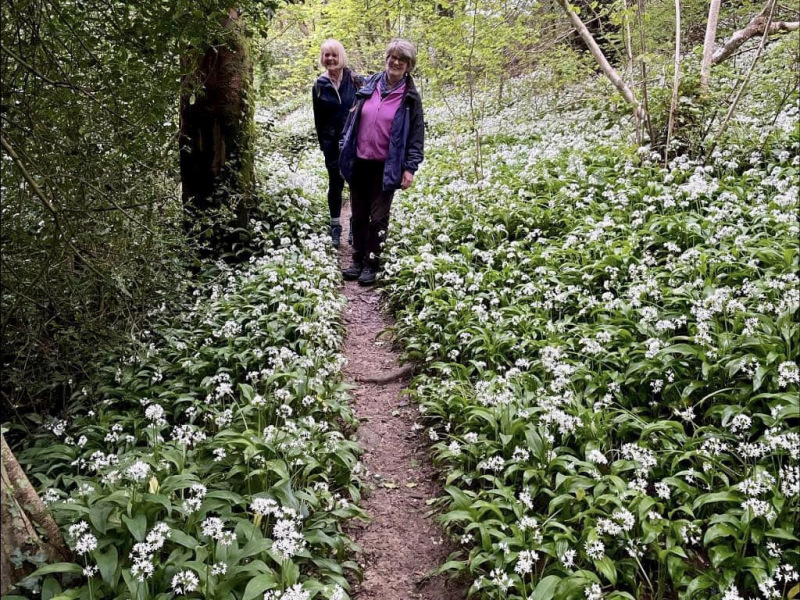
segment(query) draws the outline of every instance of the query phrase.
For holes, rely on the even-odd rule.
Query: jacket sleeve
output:
[[[323,150],[322,137],[322,132],[324,124],[322,123],[323,119],[319,97],[316,83],[312,87],[312,101],[315,127],[320,149]]]
[[[415,101],[410,111],[409,136],[406,147],[406,153],[405,160],[403,164],[403,171],[407,170],[413,173],[417,171],[424,158],[424,121],[421,101]]]

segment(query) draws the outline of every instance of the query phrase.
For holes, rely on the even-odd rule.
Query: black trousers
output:
[[[351,198],[353,241],[353,259],[358,262],[369,261],[376,266],[388,233],[390,212],[394,191],[385,191],[382,184],[385,162],[356,159],[350,189]]]
[[[331,218],[339,218],[341,213],[342,201],[342,194],[345,182],[337,166],[334,168],[328,168],[329,184],[327,198],[330,215]]]

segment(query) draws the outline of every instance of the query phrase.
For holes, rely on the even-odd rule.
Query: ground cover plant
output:
[[[298,173],[298,157],[270,151],[271,145],[260,149],[259,164],[266,221],[253,223],[256,252],[249,263],[232,266],[220,261],[190,281],[186,306],[166,307],[151,315],[150,326],[124,352],[111,357],[74,397],[66,414],[35,431],[37,442],[17,455],[67,535],[76,562],[44,565],[18,588],[18,597],[33,593],[42,598],[219,598],[297,600],[349,598],[347,574],[355,575],[358,566],[348,559],[352,543],[341,531],[345,520],[363,515],[357,504],[361,493],[353,472],[360,450],[348,437],[355,424],[340,376],[342,326],[338,268],[324,237],[324,205],[316,162]],[[273,125],[267,136],[279,141],[292,134],[291,119],[283,126],[264,114],[259,120]],[[19,556],[18,562],[37,561],[37,557]]]
[[[486,117],[482,180],[471,177],[470,159],[454,149],[453,103],[426,111],[430,129],[426,162],[412,193],[399,203],[387,255],[385,290],[407,358],[426,366],[412,385],[435,457],[447,481],[441,519],[464,549],[442,568],[474,578],[469,597],[485,599],[650,598],[791,598],[798,595],[800,487],[798,216],[799,142],[796,101],[782,105],[763,101],[769,94],[755,91],[724,142],[707,161],[684,154],[664,164],[661,154],[633,147],[631,127],[592,101],[570,105],[570,93],[560,92],[559,101],[570,109],[537,111],[526,99],[538,82],[533,76],[509,86],[515,97]],[[786,53],[797,37],[773,51]]]

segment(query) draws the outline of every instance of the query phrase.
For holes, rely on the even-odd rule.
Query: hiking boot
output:
[[[342,274],[344,279],[348,281],[353,281],[359,278],[364,270],[364,266],[363,262],[353,260],[347,268],[343,270]]]
[[[358,278],[359,285],[365,286],[369,286],[374,284],[376,280],[377,269],[374,265],[366,264]]]
[[[333,247],[338,249],[340,245],[342,229],[342,225],[330,225],[330,233],[332,245]]]
[[[349,220],[349,224],[348,243],[351,246],[353,246],[353,219],[352,214]]]

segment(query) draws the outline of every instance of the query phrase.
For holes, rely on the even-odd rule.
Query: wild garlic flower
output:
[[[137,460],[126,469],[125,473],[127,478],[135,482],[141,482],[146,479],[150,472],[150,465],[141,460]]]
[[[180,446],[191,448],[195,446],[206,439],[206,434],[195,425],[187,424],[175,426],[172,431],[172,439]]]
[[[173,578],[171,583],[173,592],[179,595],[186,595],[193,591],[197,590],[199,585],[199,580],[196,574],[188,570],[184,570],[177,573]]]
[[[90,579],[92,578],[98,573],[99,569],[97,566],[93,565],[87,565],[83,570],[83,575],[88,578]]]
[[[263,600],[310,600],[310,592],[303,590],[302,585],[300,584],[296,584],[282,591],[268,591],[263,595]]]
[[[559,558],[560,561],[565,568],[570,568],[575,565],[575,559],[577,551],[573,549],[567,549]]]
[[[513,581],[506,572],[499,568],[493,569],[490,574],[490,578],[491,584],[497,587],[504,592],[510,588],[513,584]]]
[[[800,369],[797,364],[791,361],[787,361],[780,364],[778,368],[778,386],[784,388],[792,384],[800,384]]]
[[[531,573],[535,565],[539,559],[539,555],[536,551],[524,550],[519,553],[517,560],[517,563],[514,570],[518,575],[525,575]]]
[[[599,540],[594,540],[592,541],[587,541],[584,546],[586,553],[591,559],[596,560],[601,560],[605,555],[605,546],[603,542]]]
[[[254,498],[250,506],[250,510],[256,514],[264,516],[276,514],[280,511],[280,507],[275,500],[268,498]]]
[[[587,600],[601,600],[603,597],[602,589],[599,584],[595,583],[594,582],[591,586],[587,586],[584,591]]]

